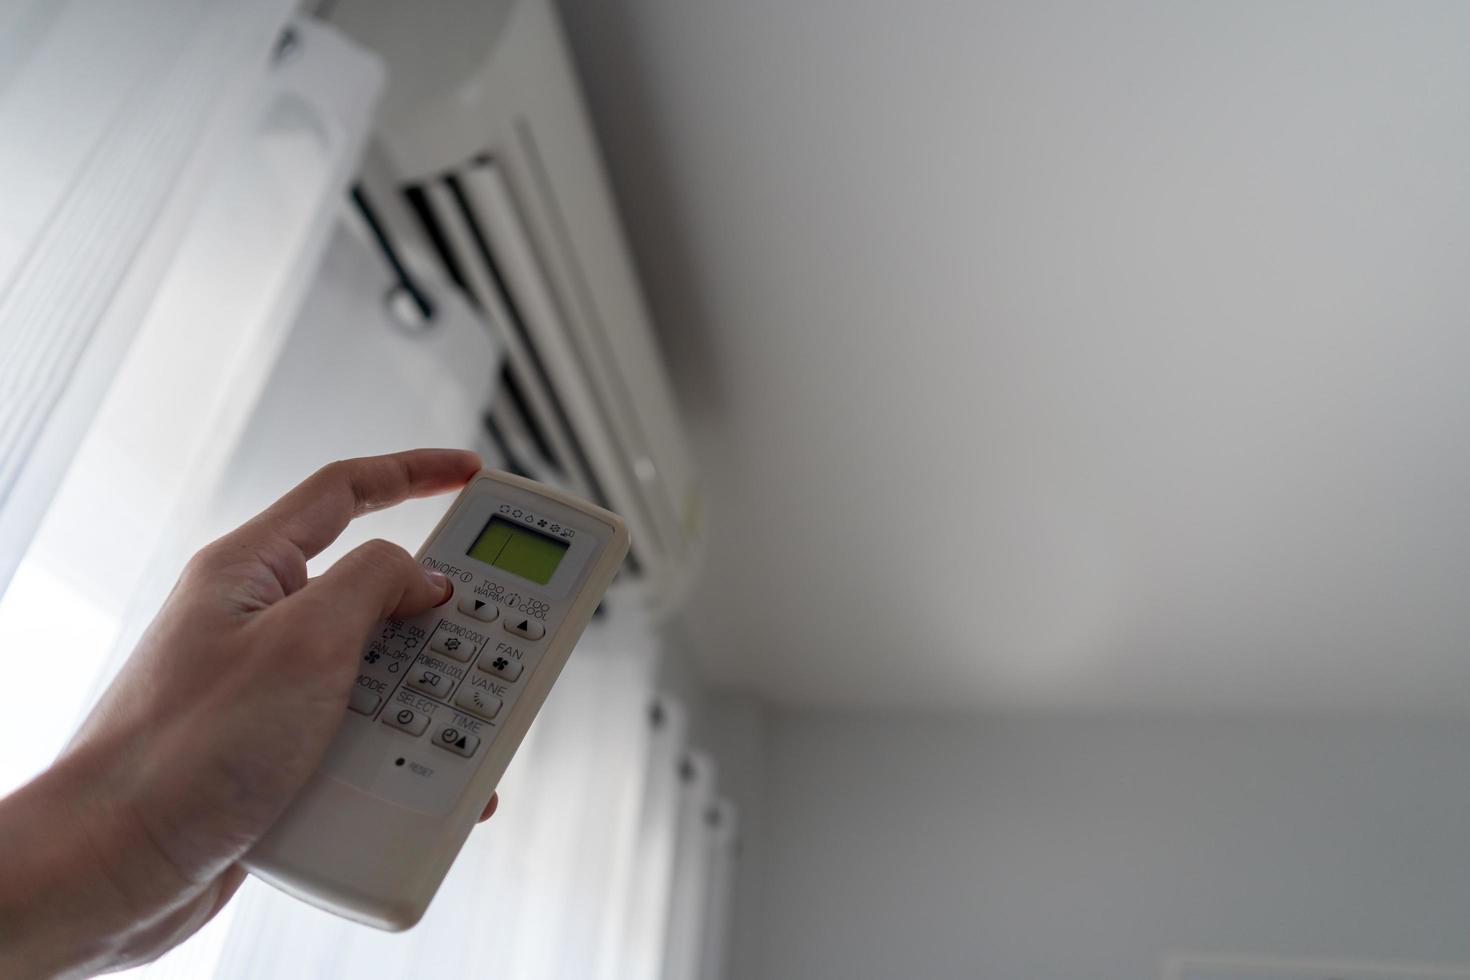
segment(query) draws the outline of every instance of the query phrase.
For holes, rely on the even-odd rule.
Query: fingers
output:
[[[477,822],[483,822],[489,819],[494,813],[498,806],[498,793],[494,793],[485,807]]]
[[[291,622],[295,634],[316,637],[327,633],[352,641],[342,648],[357,652],[358,641],[383,618],[412,616],[442,602],[450,592],[450,585],[443,575],[420,566],[403,548],[376,538],[349,552],[322,575],[271,608],[267,615]]]
[[[245,880],[247,873],[243,866],[237,863],[233,863],[216,879],[212,886],[214,893],[211,906],[205,921],[211,920],[230,900]]]
[[[421,449],[386,455],[343,460],[328,464],[230,536],[236,544],[285,542],[300,552],[303,560],[311,558],[335,540],[353,518],[413,498],[459,489],[481,468],[481,461],[474,452],[444,449]]]

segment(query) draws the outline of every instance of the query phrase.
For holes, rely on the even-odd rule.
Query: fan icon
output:
[[[363,658],[364,661],[369,664],[375,664],[382,658],[379,652],[375,650],[370,650]]]
[[[445,649],[449,651],[455,651],[461,646],[461,642],[459,638],[455,637],[451,637],[444,642]]]

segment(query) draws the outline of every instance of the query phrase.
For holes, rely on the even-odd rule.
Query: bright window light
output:
[[[67,742],[83,711],[89,706],[93,688],[91,679],[102,671],[117,636],[120,616],[80,588],[64,569],[54,569],[32,552],[21,564],[0,602],[0,648],[9,652],[16,669],[24,670],[24,664],[66,664],[62,676],[70,682],[52,687],[44,697],[11,697],[0,715],[0,738],[8,748],[0,756],[0,796],[10,792],[43,770]]]

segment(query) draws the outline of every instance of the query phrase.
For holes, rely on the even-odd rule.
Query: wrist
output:
[[[0,878],[0,976],[45,977],[71,973],[88,973],[117,966],[131,932],[167,908],[180,887],[177,877],[163,862],[121,794],[117,793],[83,751],[68,753],[47,771],[0,803],[0,865],[7,870]]]

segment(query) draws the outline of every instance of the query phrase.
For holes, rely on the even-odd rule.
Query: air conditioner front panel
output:
[[[487,38],[483,63],[440,91],[421,91],[410,111],[390,88],[390,111],[380,134],[382,145],[448,271],[501,334],[506,352],[505,385],[514,396],[498,399],[487,416],[498,443],[528,475],[547,468],[562,485],[611,507],[627,520],[633,537],[632,561],[656,614],[673,609],[691,582],[699,553],[699,494],[682,424],[612,200],[611,193],[553,7],[545,0],[520,0]],[[374,37],[385,28],[344,18],[344,26],[387,57],[390,77],[413,71],[413,59],[394,57],[402,39]],[[457,17],[452,6],[425,12],[430,25]]]

